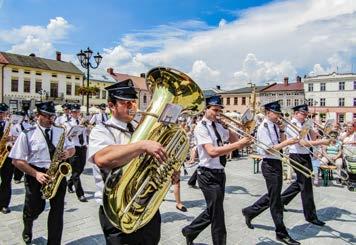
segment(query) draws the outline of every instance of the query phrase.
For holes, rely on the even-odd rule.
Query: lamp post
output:
[[[83,51],[81,49],[80,51],[77,55],[77,57],[82,67],[86,69],[87,73],[86,74],[87,84],[87,88],[89,88],[89,80],[90,68],[94,69],[98,68],[98,67],[102,60],[102,56],[97,51],[97,55],[94,55],[94,59],[96,64],[94,65],[90,62],[91,56],[92,58],[93,51],[88,47],[87,49]],[[88,115],[89,113],[89,93],[87,93],[86,98],[86,103],[87,109],[86,111]]]

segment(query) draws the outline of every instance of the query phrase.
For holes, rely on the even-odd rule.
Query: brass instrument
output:
[[[10,133],[10,129],[12,125],[10,122],[8,126],[4,131],[0,141],[0,167],[1,169],[10,151],[9,150],[7,144],[8,138]]]
[[[107,217],[113,225],[125,233],[131,233],[142,227],[150,221],[157,211],[171,184],[171,177],[174,171],[179,170],[189,150],[189,140],[184,129],[175,123],[166,123],[160,120],[163,114],[167,114],[167,106],[172,105],[181,107],[181,112],[185,113],[189,111],[193,114],[201,112],[205,106],[204,96],[200,88],[192,79],[182,72],[169,68],[159,67],[151,70],[147,73],[146,80],[153,95],[152,99],[148,107],[146,112],[142,114],[143,119],[140,124],[131,137],[131,143],[143,140],[152,140],[161,143],[166,150],[169,159],[164,163],[160,163],[154,158],[147,154],[143,154],[139,157],[135,158],[123,167],[112,170],[106,181],[103,193],[103,205],[105,213]]]
[[[296,161],[292,159],[287,155],[275,149],[271,148],[267,145],[260,141],[256,138],[252,136],[248,133],[241,129],[237,127],[234,127],[231,123],[229,124],[225,122],[229,128],[235,132],[239,135],[243,137],[251,137],[257,147],[258,147],[279,158],[294,169],[302,174],[308,178],[314,177],[314,173],[308,168]],[[233,123],[238,124],[239,122],[221,113],[220,116],[224,117],[224,118]]]
[[[49,177],[49,178],[48,182],[41,187],[42,197],[42,199],[50,199],[54,197],[56,195],[57,191],[62,179],[66,176],[70,174],[72,170],[72,168],[70,164],[66,162],[61,163],[60,159],[59,161],[59,156],[63,151],[63,150],[65,139],[66,132],[63,128],[63,133],[62,133],[56,148],[49,168],[46,173]]]

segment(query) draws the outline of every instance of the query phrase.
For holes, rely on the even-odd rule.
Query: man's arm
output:
[[[17,159],[13,159],[12,162],[13,166],[14,165],[19,169],[29,175],[35,178],[39,183],[43,184],[47,183],[48,179],[48,175],[44,173],[38,171],[31,167],[27,162],[28,161]]]
[[[210,157],[214,158],[220,156],[225,155],[235,150],[240,149],[251,143],[252,139],[249,137],[244,137],[240,139],[240,140],[233,143],[222,146],[212,146],[214,145],[210,143],[202,145]]]

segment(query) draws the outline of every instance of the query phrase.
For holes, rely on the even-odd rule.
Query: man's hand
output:
[[[240,144],[245,146],[247,145],[251,145],[249,144],[253,143],[253,141],[252,137],[245,137],[241,138],[238,142]]]
[[[325,145],[329,145],[331,143],[331,139],[321,139],[319,140],[320,144]]]
[[[291,145],[295,144],[299,142],[299,138],[298,137],[294,137],[294,138],[287,139],[286,141],[287,145]]]
[[[36,173],[35,177],[38,182],[43,185],[44,184],[46,184],[49,180],[49,176],[47,174],[40,172],[36,172]]]
[[[69,155],[68,151],[64,150],[65,151],[59,152],[59,155],[58,156],[60,161],[65,160],[70,157],[69,156]]]
[[[161,163],[165,162],[167,159],[167,155],[165,150],[161,144],[155,141],[148,140],[144,140],[143,143],[144,149],[146,153],[152,156],[158,160]]]

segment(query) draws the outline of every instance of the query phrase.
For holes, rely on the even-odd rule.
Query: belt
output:
[[[48,169],[47,168],[43,168],[42,166],[42,168],[40,167],[34,166],[36,165],[29,164],[30,166],[38,171],[42,172],[46,172]]]
[[[289,153],[289,155],[297,155],[304,156],[308,156],[311,154],[309,153]]]
[[[208,171],[212,173],[225,173],[224,169],[212,169],[205,167],[199,167],[199,170]]]

